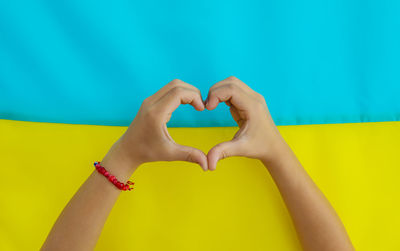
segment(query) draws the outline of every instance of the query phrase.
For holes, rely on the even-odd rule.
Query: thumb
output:
[[[176,149],[174,155],[175,160],[178,160],[191,162],[199,164],[204,171],[207,171],[208,169],[207,157],[204,152],[198,149],[192,147],[176,144]]]
[[[211,171],[216,169],[217,162],[222,159],[233,156],[239,156],[241,152],[239,142],[232,140],[233,141],[229,141],[221,143],[215,146],[209,151],[207,155],[208,163],[208,167]]]

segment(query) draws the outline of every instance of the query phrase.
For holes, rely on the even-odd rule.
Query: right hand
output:
[[[254,91],[244,83],[235,77],[230,77],[217,83],[211,87],[206,102],[206,109],[211,110],[215,109],[220,102],[225,102],[230,108],[231,115],[238,125],[239,129],[232,140],[218,144],[211,149],[208,153],[208,166],[209,170],[215,170],[217,162],[221,159],[232,156],[242,156],[260,159],[267,162],[274,159],[276,147],[284,141],[273,121],[263,96]]]
[[[122,166],[127,166],[133,168],[145,162],[160,161],[173,161],[177,160],[193,162],[199,164],[205,172],[207,169],[207,157],[201,150],[191,147],[178,144],[174,142],[167,129],[166,123],[170,120],[173,111],[177,109],[180,104],[191,104],[196,110],[201,111],[205,109],[200,92],[197,88],[178,79],[172,81],[153,95],[144,100],[135,118],[121,138],[112,147],[103,160],[102,163],[106,161],[116,161]]]

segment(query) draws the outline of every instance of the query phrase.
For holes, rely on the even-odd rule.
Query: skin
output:
[[[264,98],[235,77],[230,77],[211,86],[206,102],[203,103],[199,90],[193,86],[175,79],[144,101],[137,115],[127,130],[118,141],[116,141],[102,161],[102,165],[122,182],[126,182],[139,165],[146,162],[183,160],[198,163],[203,170],[215,170],[218,160],[232,156],[242,156],[259,159],[265,166],[277,185],[292,218],[304,251],[325,251],[336,250],[345,251],[354,249],[343,225],[331,205],[306,172],[290,148],[283,139],[273,121]],[[121,191],[94,170],[90,176],[66,206],[54,225],[41,250],[93,250],[106,220]],[[232,116],[239,126],[239,130],[231,141],[221,143],[215,146],[206,154],[197,149],[175,143],[169,134],[166,125],[175,109],[181,104],[190,104],[198,111],[215,109],[220,102],[225,102],[230,108]]]

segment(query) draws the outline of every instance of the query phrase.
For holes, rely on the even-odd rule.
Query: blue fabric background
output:
[[[130,1],[126,0],[108,1],[101,0],[83,1],[74,0],[64,1],[4,1],[0,2],[0,118],[20,120],[87,124],[128,125],[144,99],[174,78],[179,78],[198,87],[205,97],[210,86],[216,82],[231,75],[236,76],[265,96],[277,125],[400,120],[400,1],[345,0],[309,1],[272,0],[246,1]],[[190,107],[180,107],[173,116],[169,126],[230,126],[235,124],[227,108],[221,105],[216,111],[199,113]]]

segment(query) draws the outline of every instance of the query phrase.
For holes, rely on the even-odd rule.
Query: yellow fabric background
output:
[[[266,169],[256,160],[236,157],[221,161],[214,172],[203,172],[197,165],[183,162],[162,162],[145,164],[136,171],[132,178],[136,183],[134,191],[122,193],[106,224],[96,250],[285,250],[301,250],[288,213],[278,192]],[[284,126],[279,129],[309,173],[334,206],[344,223],[357,250],[399,250],[400,216],[399,186],[400,172],[400,122],[294,126]],[[0,159],[1,163],[0,202],[0,250],[38,250],[62,209],[93,170],[92,162],[101,159],[111,145],[124,131],[125,127],[91,126],[24,122],[0,120]],[[177,142],[197,147],[206,152],[217,143],[231,138],[237,128],[170,128],[171,135]]]

